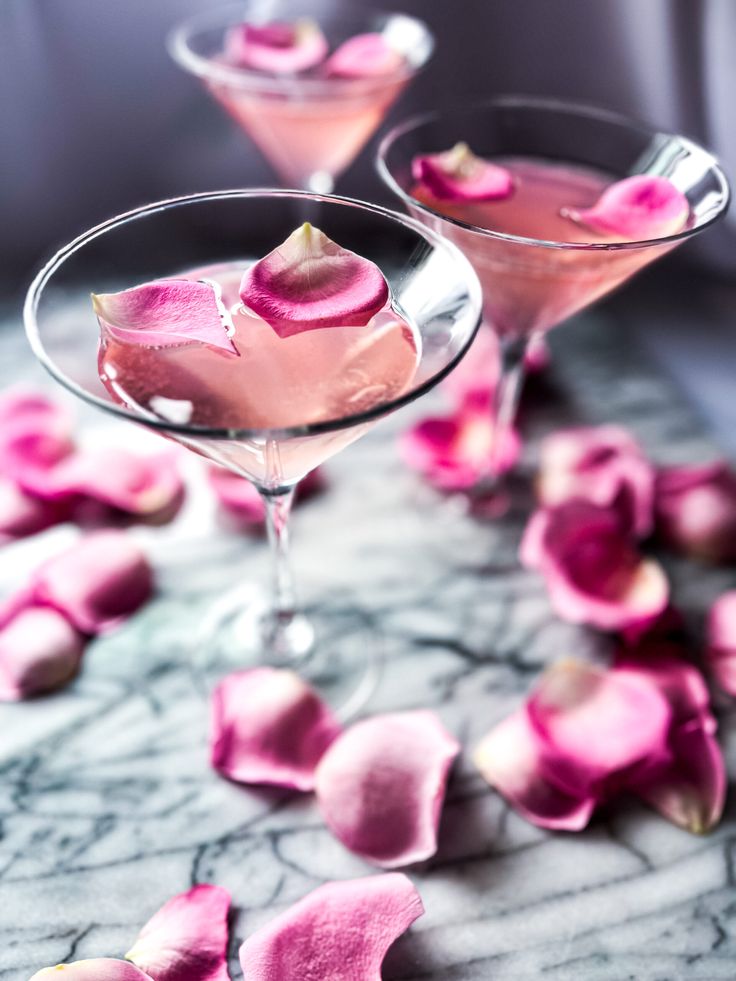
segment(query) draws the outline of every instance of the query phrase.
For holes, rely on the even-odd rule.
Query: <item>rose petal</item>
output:
[[[34,974],[30,981],[153,981],[149,976],[127,961],[103,958],[81,960],[67,964],[59,964],[53,967],[45,968]]]
[[[729,694],[736,697],[736,589],[721,595],[712,605],[708,615],[706,633],[707,638],[706,653],[706,662],[711,673],[719,686]]]
[[[117,293],[92,295],[93,305],[103,334],[108,333],[118,341],[157,347],[165,347],[186,344],[201,343],[237,354],[237,350],[229,336],[229,316],[220,301],[218,289],[211,283],[199,281],[170,279],[151,282]]]
[[[703,465],[662,468],[657,475],[655,506],[657,534],[663,542],[685,554],[716,562],[736,562],[736,475],[723,460]]]
[[[291,671],[263,667],[230,674],[215,689],[212,699],[210,750],[212,766],[228,778],[242,783],[275,785],[309,791],[314,787],[315,768],[327,748],[340,732],[340,724],[310,686]]]
[[[469,351],[459,364],[441,384],[443,389],[460,409],[473,408],[491,413],[493,411],[494,397],[500,374],[500,351],[498,338],[487,326],[481,326]]]
[[[0,544],[8,543],[44,530],[64,520],[67,516],[65,507],[59,504],[43,501],[23,491],[14,481],[0,477]]]
[[[413,711],[377,716],[357,723],[341,735],[327,751],[317,767],[315,787],[322,815],[333,833],[350,849],[378,866],[389,868],[406,865],[427,859],[436,852],[438,826],[449,770],[460,749],[459,744],[444,729],[433,712]]]
[[[614,183],[605,189],[597,203],[590,209],[563,209],[562,215],[605,235],[614,235],[632,241],[665,237],[681,231],[687,223],[690,211],[688,200],[669,179],[661,176],[636,175]]]
[[[492,729],[480,743],[474,753],[474,762],[487,782],[503,795],[523,817],[539,827],[555,830],[578,831],[588,824],[597,802],[594,796],[574,796],[557,787],[541,773],[541,748],[526,711],[521,709]]]
[[[42,394],[23,388],[11,388],[0,396],[0,473],[17,480],[28,472],[41,471],[53,466],[73,451],[73,445],[70,432],[70,420],[67,412]]]
[[[710,719],[710,698],[707,686],[700,672],[683,658],[684,653],[681,646],[654,638],[653,640],[645,640],[632,651],[624,651],[617,657],[614,671],[617,676],[633,677],[656,688],[670,705],[673,724],[678,725],[688,723],[694,719]]]
[[[206,884],[198,885],[168,901],[144,926],[126,958],[145,971],[156,981],[230,981],[227,964],[229,894],[225,889]]]
[[[531,338],[524,355],[524,368],[528,375],[533,375],[540,374],[550,366],[551,362],[551,353],[544,335],[536,335]]]
[[[318,888],[244,942],[239,952],[245,981],[318,981],[380,981],[382,962],[390,946],[424,911],[419,895],[407,877],[397,872],[360,879],[329,883]]]
[[[509,197],[514,191],[513,178],[508,170],[474,155],[466,143],[458,143],[451,149],[444,152],[414,157],[412,164],[412,176],[423,185],[438,200],[470,201],[495,200]]]
[[[389,301],[389,288],[381,271],[374,263],[340,247],[318,229],[305,223],[287,238],[285,242],[247,270],[241,282],[240,296],[245,306],[263,319],[283,338],[305,330],[343,326],[365,326]]]
[[[63,686],[77,674],[86,642],[81,634],[67,621],[63,614],[49,608],[29,606],[20,610],[0,630],[0,700],[15,701],[54,690]]]
[[[239,475],[222,467],[215,466],[208,469],[209,482],[222,508],[240,529],[249,532],[260,532],[264,531],[265,507],[262,497],[251,482]],[[303,501],[323,491],[327,484],[322,471],[318,468],[308,473],[296,486],[295,502]]]
[[[91,635],[109,631],[134,612],[150,598],[153,588],[153,574],[145,555],[129,536],[117,531],[101,531],[86,535],[70,548],[44,563],[37,571],[32,581],[33,594],[37,602],[52,606],[64,613],[78,630]]]
[[[337,48],[325,64],[325,70],[328,76],[350,78],[368,78],[394,75],[407,66],[404,57],[388,43],[381,33],[367,33],[351,37]]]
[[[293,23],[273,22],[262,24],[241,24],[228,29],[225,41],[225,55],[227,60],[240,67],[276,74],[290,74],[306,70],[322,62],[328,53],[328,44],[318,25],[313,21],[304,19]]]

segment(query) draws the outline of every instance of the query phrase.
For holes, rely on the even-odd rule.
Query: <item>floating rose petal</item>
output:
[[[199,343],[237,354],[237,350],[229,336],[229,318],[219,299],[218,292],[212,284],[198,281],[170,279],[151,282],[117,293],[92,295],[93,304],[103,335],[107,332],[117,340],[126,343],[160,347]]]
[[[657,475],[655,505],[657,535],[667,544],[686,554],[714,562],[736,562],[736,475],[723,460],[703,465],[662,468]]]
[[[250,532],[261,532],[265,530],[265,507],[261,496],[252,483],[243,477],[222,467],[212,467],[208,469],[209,482],[221,506],[234,521],[235,525],[242,530]],[[306,500],[324,490],[326,482],[322,472],[319,468],[312,471],[301,480],[296,489],[295,502]]]
[[[66,619],[64,615],[53,609],[28,605],[19,609],[0,630],[0,700],[15,701],[54,690],[63,686],[76,675],[84,651],[85,639]]]
[[[323,61],[328,52],[328,44],[318,25],[310,20],[301,20],[293,23],[275,22],[260,24],[243,23],[230,28],[226,35],[225,54],[227,60],[239,67],[275,74],[293,74],[313,67]]]
[[[380,269],[372,262],[339,246],[318,229],[305,222],[285,242],[247,270],[241,283],[240,294],[243,304],[269,324],[283,339],[305,330],[343,326],[365,326],[389,301],[388,285]]]
[[[398,73],[407,66],[404,57],[388,43],[381,33],[367,33],[351,37],[339,46],[325,64],[326,73],[332,77],[355,78],[367,78],[387,76]]]
[[[224,889],[210,885],[198,885],[172,898],[145,924],[127,958],[157,981],[230,981],[227,964],[229,893]]]
[[[424,911],[419,895],[408,878],[399,872],[354,880],[329,883],[318,888],[244,942],[239,952],[245,981],[318,981],[380,981],[382,962],[390,946]]]
[[[662,568],[654,561],[645,559],[637,552],[619,507],[606,508],[581,499],[574,499],[556,507],[540,509],[532,515],[522,538],[520,557],[523,565],[541,572],[545,578],[551,602],[559,616],[574,623],[588,623],[602,630],[617,631],[643,626],[656,620],[668,604],[669,586]]]
[[[562,215],[603,235],[619,237],[626,240],[639,241],[669,236],[683,230],[687,223],[690,212],[687,198],[670,180],[662,176],[636,175],[614,183],[605,189],[597,203],[590,209],[563,209]]]
[[[709,612],[707,624],[707,640],[706,657],[709,668],[718,685],[729,694],[736,697],[736,589],[723,594],[713,603]]]
[[[80,960],[67,964],[59,964],[53,967],[45,968],[33,975],[30,981],[152,981],[149,975],[145,973],[129,962],[121,960],[102,958]]]
[[[329,709],[311,688],[293,672],[264,667],[233,673],[222,680],[213,693],[210,746],[212,766],[228,778],[242,783],[275,785],[305,791],[313,789],[317,764],[329,745],[339,734],[341,727]]]
[[[433,712],[413,711],[377,716],[357,723],[336,739],[317,766],[315,787],[321,812],[331,830],[349,848],[377,866],[392,868],[421,861],[436,853],[437,831],[449,770],[460,749],[459,744],[447,733]]]
[[[468,202],[508,198],[513,193],[514,185],[510,172],[504,168],[474,155],[466,143],[458,143],[451,149],[444,152],[414,157],[412,164],[412,176],[420,183],[437,199]]]

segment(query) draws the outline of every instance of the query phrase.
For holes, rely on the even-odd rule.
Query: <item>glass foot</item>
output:
[[[281,656],[268,642],[269,628],[272,622],[267,594],[254,586],[245,586],[228,593],[215,602],[203,619],[193,642],[192,667],[196,686],[206,698],[222,678],[232,672],[260,666],[290,668],[311,684],[331,707],[341,721],[348,721],[361,710],[373,694],[380,679],[383,663],[383,639],[372,617],[365,611],[346,600],[339,599],[306,607],[288,625],[290,657]]]

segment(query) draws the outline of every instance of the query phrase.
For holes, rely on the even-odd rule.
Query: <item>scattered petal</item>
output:
[[[686,554],[718,563],[736,561],[736,475],[723,460],[703,465],[662,468],[657,475],[655,504],[656,532],[663,542]]]
[[[225,41],[225,56],[228,61],[240,67],[275,74],[290,74],[304,71],[317,65],[324,60],[328,52],[328,44],[318,25],[311,20],[305,19],[291,23],[278,21],[262,24],[241,23],[229,29]]]
[[[306,981],[311,978],[328,981],[381,981],[381,963],[390,946],[424,911],[419,895],[408,878],[401,873],[391,873],[362,879],[328,883],[318,888],[244,942],[239,952],[245,981]]]
[[[508,198],[514,191],[513,179],[509,171],[502,167],[474,155],[467,144],[460,142],[448,151],[415,157],[412,162],[412,176],[419,182],[437,199],[466,202]]]
[[[21,607],[0,630],[0,701],[15,701],[55,690],[63,686],[77,674],[83,653],[86,639],[55,609],[36,606]]]
[[[366,325],[389,301],[388,285],[379,267],[372,262],[336,244],[321,231],[305,222],[278,247],[247,270],[241,283],[240,296],[244,305],[270,325],[280,337],[285,338],[302,331],[329,327]]]
[[[21,489],[15,481],[0,477],[0,545],[40,532],[64,520],[67,516],[67,511],[63,505],[40,500]]]
[[[213,693],[210,746],[212,766],[229,779],[244,783],[282,786],[304,791],[313,789],[317,764],[330,744],[339,734],[341,727],[331,712],[310,686],[293,672],[265,667],[233,673],[222,680]]]
[[[209,482],[222,508],[240,530],[259,533],[265,530],[265,507],[261,495],[249,480],[225,468],[215,466],[208,469]],[[297,503],[322,492],[327,485],[322,471],[318,468],[306,475],[297,485],[295,499]]]
[[[406,68],[405,58],[388,43],[381,33],[367,33],[351,37],[336,49],[326,63],[325,68],[327,76],[349,78],[370,78],[394,75]]]
[[[53,967],[45,968],[34,974],[30,981],[153,981],[149,976],[128,961],[104,958],[95,958],[82,960],[66,964],[60,964]]]
[[[315,788],[322,815],[333,833],[350,849],[378,866],[389,868],[407,865],[427,859],[436,852],[438,826],[449,770],[460,748],[431,711],[413,711],[378,716],[358,722],[336,739],[320,762],[316,772]]]
[[[730,695],[736,697],[736,589],[723,594],[712,604],[707,621],[707,640],[706,657],[709,669],[719,686]]]
[[[684,229],[689,218],[690,210],[687,198],[670,180],[662,176],[636,175],[611,184],[605,189],[598,201],[591,209],[562,209],[563,216],[604,235],[612,235],[633,241],[648,240],[672,235]]]
[[[44,470],[55,465],[73,451],[74,445],[71,438],[69,417],[67,412],[42,394],[22,388],[12,388],[0,395],[0,474],[18,481],[26,474]]]

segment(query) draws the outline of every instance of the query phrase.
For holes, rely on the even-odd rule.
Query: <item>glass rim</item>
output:
[[[161,200],[117,215],[85,231],[60,248],[40,269],[29,286],[23,305],[23,318],[25,331],[33,353],[48,373],[67,390],[84,401],[109,413],[157,431],[208,439],[235,440],[281,440],[305,437],[347,429],[376,420],[412,402],[429,391],[452,371],[467,353],[478,331],[482,318],[482,296],[480,284],[471,264],[460,250],[439,233],[413,218],[374,204],[343,196],[276,188],[248,188],[203,192]],[[463,272],[469,296],[477,311],[474,325],[454,356],[419,385],[413,386],[399,396],[362,412],[340,418],[286,427],[268,428],[233,428],[202,426],[171,422],[153,416],[148,417],[94,394],[63,372],[48,353],[42,338],[37,316],[39,304],[47,285],[64,262],[91,241],[120,226],[144,217],[179,206],[235,198],[267,198],[303,199],[328,204],[345,205],[382,216],[411,230],[451,257]]]
[[[171,57],[181,68],[201,78],[267,95],[293,95],[298,82],[300,98],[322,98],[328,91],[332,97],[347,98],[381,89],[388,85],[412,79],[422,72],[431,58],[435,47],[434,34],[425,22],[418,17],[399,11],[390,11],[369,7],[364,10],[363,15],[382,18],[402,17],[420,27],[428,42],[427,55],[420,65],[403,67],[387,75],[374,78],[331,78],[301,77],[297,75],[271,75],[250,69],[216,63],[213,58],[198,54],[192,49],[190,41],[196,32],[212,27],[243,21],[243,4],[230,3],[195,14],[179,22],[171,29],[166,38],[166,47]],[[358,19],[349,13],[341,14],[342,20]]]
[[[612,110],[570,100],[510,94],[416,114],[395,125],[380,141],[375,158],[376,169],[383,183],[401,199],[406,207],[417,208],[432,216],[482,236],[521,245],[568,251],[622,251],[676,243],[702,231],[723,217],[728,210],[731,199],[730,185],[718,158],[703,146],[687,137],[672,133]],[[491,230],[441,213],[408,194],[397,182],[386,162],[387,154],[399,138],[425,124],[447,116],[473,113],[478,111],[516,107],[561,112],[610,123],[651,137],[659,135],[678,139],[689,149],[704,156],[716,176],[723,195],[723,204],[717,212],[701,223],[673,234],[647,239],[604,242],[567,242],[532,238]]]

